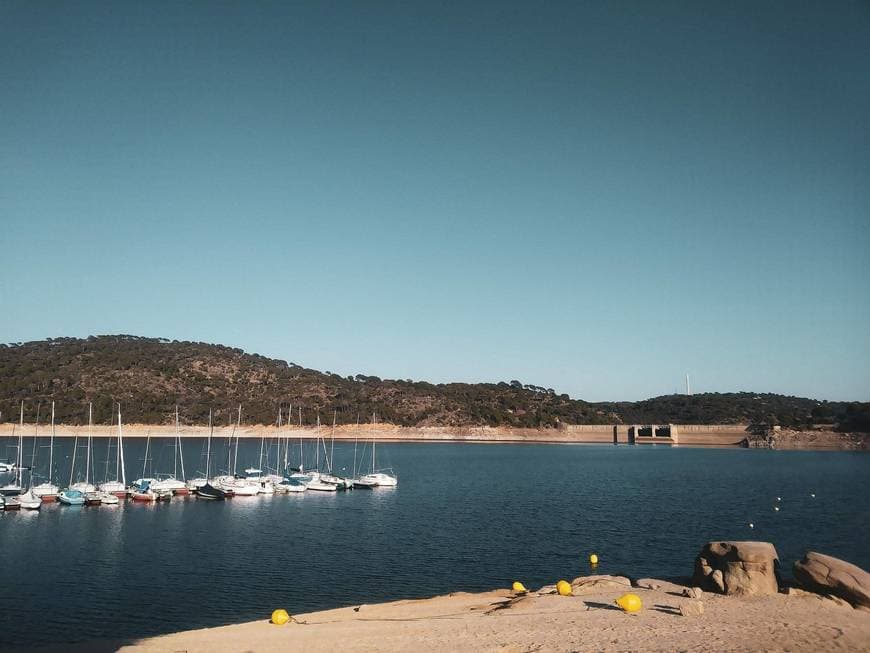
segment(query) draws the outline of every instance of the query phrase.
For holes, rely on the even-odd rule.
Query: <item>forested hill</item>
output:
[[[180,406],[184,423],[205,423],[212,408],[219,423],[226,424],[238,404],[242,404],[244,423],[274,423],[280,406],[302,406],[304,423],[313,423],[318,413],[329,422],[335,410],[339,423],[351,423],[376,413],[379,421],[408,426],[473,425],[528,427],[554,427],[565,424],[658,423],[764,423],[791,426],[834,424],[845,430],[870,430],[870,403],[828,402],[770,394],[741,393],[664,396],[637,402],[589,403],[545,388],[516,381],[473,384],[460,383],[434,384],[421,381],[382,379],[361,374],[343,377],[219,345],[120,335],[82,339],[66,338],[0,345],[0,408],[3,421],[17,421],[20,401],[26,402],[26,420],[32,423],[39,403],[42,423],[48,418],[48,402],[55,400],[58,423],[84,423],[87,419],[87,402],[93,401],[96,422],[109,423],[113,402],[122,402],[125,423],[170,423],[176,404]]]

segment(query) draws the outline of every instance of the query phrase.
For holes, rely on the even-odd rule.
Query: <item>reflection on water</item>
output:
[[[261,618],[279,604],[294,613],[365,602],[507,586],[518,578],[531,587],[589,572],[585,559],[592,550],[602,558],[596,573],[669,576],[689,574],[698,548],[709,539],[760,539],[775,542],[787,573],[793,559],[810,547],[870,567],[870,554],[860,537],[870,526],[870,508],[853,494],[870,473],[870,458],[866,454],[544,445],[403,444],[378,447],[380,462],[399,471],[400,487],[349,492],[240,497],[222,503],[176,497],[169,503],[128,503],[117,506],[81,507],[47,504],[38,512],[0,513],[0,542],[5,562],[4,585],[15,590],[4,607],[0,643],[34,644],[138,636]],[[142,473],[144,441],[126,441],[129,479]],[[172,449],[153,442],[155,472],[171,471]],[[240,445],[239,468],[259,463],[259,441]],[[341,465],[353,468],[353,444],[336,445],[335,456]],[[196,468],[199,444],[185,443],[187,469]],[[777,496],[781,511],[772,510]]]

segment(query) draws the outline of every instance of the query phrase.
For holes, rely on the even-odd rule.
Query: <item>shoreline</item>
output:
[[[262,620],[174,633],[125,642],[118,650],[133,653],[184,650],[189,653],[284,650],[403,651],[477,650],[522,653],[533,651],[664,650],[722,651],[784,650],[797,651],[840,650],[870,650],[870,614],[816,595],[801,592],[745,597],[704,593],[702,601],[682,597],[686,586],[662,580],[644,579],[631,586],[608,579],[587,592],[570,596],[533,592],[521,596],[506,589],[475,593],[459,592],[427,598],[350,606],[296,615],[290,623],[280,626],[268,622],[269,606]],[[613,602],[627,590],[639,595],[645,608],[636,614],[623,613]],[[292,614],[292,605],[283,606]]]
[[[795,450],[840,450],[863,451],[870,450],[870,435],[834,432],[829,430],[795,431],[781,431],[773,443],[768,439],[754,437],[747,430],[747,425],[673,425],[675,437],[644,437],[632,442],[626,425],[565,426],[561,428],[533,429],[498,427],[403,427],[386,424],[338,425],[333,435],[336,441],[375,440],[380,443],[465,443],[518,444],[605,444],[721,448],[769,448]],[[251,439],[286,437],[292,439],[312,440],[318,437],[317,427],[283,427],[256,425],[244,425],[237,429],[231,426],[215,427],[212,436],[217,440],[230,438]],[[92,427],[77,425],[55,425],[55,438],[93,437],[101,439],[118,437],[117,425],[100,424]],[[174,425],[129,424],[123,426],[123,437],[128,438],[175,438]],[[207,426],[182,426],[177,433],[182,439],[205,438],[210,434]],[[51,437],[51,426],[24,424],[23,437]],[[7,423],[0,437],[19,437],[19,425]],[[321,426],[320,435],[326,438],[333,438],[332,426]]]

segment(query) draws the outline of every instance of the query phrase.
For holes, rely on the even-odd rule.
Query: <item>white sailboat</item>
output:
[[[179,426],[179,420],[178,407],[176,404],[175,418],[174,469],[172,475],[161,478],[151,485],[152,489],[159,491],[162,490],[169,491],[176,495],[184,495],[190,492],[184,479],[185,478],[183,454]],[[178,478],[178,472],[179,460],[181,465],[181,479]]]
[[[0,487],[0,494],[9,497],[17,496],[21,493],[22,489],[21,485],[23,464],[23,414],[24,402],[22,401],[20,406],[19,435],[16,456],[16,460],[14,466],[14,477],[12,481],[4,486]],[[10,502],[6,501],[6,509],[10,509]],[[17,502],[12,502],[13,506]]]
[[[40,407],[38,403],[33,443],[33,449],[31,457],[31,462],[29,480],[29,489],[18,497],[21,508],[31,510],[36,510],[41,509],[42,499],[34,493],[32,487],[33,469],[36,463],[36,459],[38,438],[38,430]]]
[[[318,414],[317,419],[316,455],[315,471],[311,471],[307,474],[311,479],[307,484],[307,490],[327,492],[335,492],[338,488],[336,484],[327,482],[323,479],[323,475],[320,471],[319,453],[321,444],[320,429],[320,418]]]
[[[116,464],[115,479],[105,481],[99,485],[99,490],[103,493],[102,502],[108,504],[118,503],[118,501],[113,501],[107,497],[112,496],[118,499],[127,497],[123,442],[121,406],[118,402],[118,427],[116,457]]]
[[[89,430],[88,434],[85,479],[84,481],[74,482],[74,476],[76,452],[74,447],[73,460],[69,489],[76,490],[86,495],[86,503],[88,500],[87,494],[96,492],[96,487],[90,483],[91,449],[93,434],[93,412],[92,403],[89,403]],[[77,435],[76,437],[76,447],[77,445]]]
[[[55,402],[52,400],[51,411],[50,454],[47,479],[46,482],[35,485],[31,489],[32,493],[41,498],[42,501],[51,502],[56,501],[60,490],[58,486],[52,483],[53,467],[53,447],[55,435]]]
[[[362,488],[387,487],[395,487],[398,483],[397,477],[391,469],[376,470],[376,435],[373,431],[372,440],[372,449],[371,472],[362,476],[354,481],[354,486]],[[374,414],[372,418],[373,425],[376,423]]]

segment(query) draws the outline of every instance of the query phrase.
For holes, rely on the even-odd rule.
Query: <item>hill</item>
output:
[[[175,404],[182,406],[183,422],[203,424],[213,408],[217,423],[229,423],[238,404],[242,405],[245,423],[273,424],[280,406],[302,406],[304,423],[313,424],[318,413],[328,422],[336,410],[338,423],[351,423],[377,413],[379,420],[405,426],[455,426],[478,425],[542,428],[563,424],[662,423],[763,423],[795,427],[825,423],[846,430],[870,431],[870,403],[821,401],[771,394],[737,393],[664,396],[637,402],[585,402],[550,389],[519,382],[434,384],[423,381],[381,379],[361,374],[345,377],[219,345],[122,335],[64,338],[0,345],[0,408],[3,422],[17,420],[19,403],[25,400],[28,421],[33,421],[36,403],[42,402],[41,421],[46,421],[48,402],[55,400],[58,423],[77,424],[87,421],[86,404],[93,401],[96,421],[109,422],[114,402],[122,402],[125,422],[168,423],[173,419]]]

